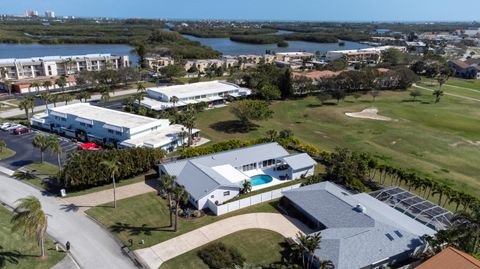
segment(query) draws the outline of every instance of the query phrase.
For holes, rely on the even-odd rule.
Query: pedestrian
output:
[[[70,243],[68,240],[66,243],[66,247],[67,253],[69,251],[71,246],[70,247]]]

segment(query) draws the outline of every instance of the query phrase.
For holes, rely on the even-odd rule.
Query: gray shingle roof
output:
[[[282,158],[284,162],[286,162],[293,170],[297,170],[305,168],[310,167],[317,164],[317,162],[311,158],[308,154],[304,153],[301,153],[297,154],[293,154]]]
[[[426,233],[434,235],[435,231],[399,212],[367,194],[351,194],[334,184],[329,182],[320,183],[285,192],[284,195],[314,218],[322,222],[327,228],[321,231],[322,239],[319,249],[315,251],[315,255],[321,260],[331,260],[334,264],[336,269],[353,269],[362,268],[396,255],[413,250],[422,244],[420,237]],[[362,214],[352,209],[359,203],[366,209]]]

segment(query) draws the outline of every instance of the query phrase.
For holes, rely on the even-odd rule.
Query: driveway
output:
[[[14,208],[16,200],[32,195],[38,198],[41,202],[44,210],[48,216],[48,234],[55,240],[64,245],[69,240],[71,244],[71,253],[74,258],[81,268],[90,269],[108,268],[123,269],[132,269],[136,267],[130,259],[122,253],[120,244],[115,240],[111,234],[102,228],[96,223],[83,214],[72,211],[68,206],[63,204],[56,199],[30,186],[3,174],[0,174],[0,201]]]
[[[194,249],[220,238],[236,232],[248,229],[265,229],[277,232],[285,237],[295,237],[298,232],[311,233],[310,229],[298,220],[289,218],[281,214],[273,213],[251,213],[232,217],[218,221],[195,230],[158,244],[148,248],[140,249],[135,251],[136,256],[147,268],[156,269],[160,267],[164,262]]]
[[[44,133],[39,131],[33,130],[30,134],[14,135],[0,130],[0,139],[5,141],[8,147],[16,152],[16,154],[6,159],[0,160],[0,165],[12,170],[16,170],[21,167],[36,162],[40,162],[41,158],[39,149],[32,146],[32,141],[35,135],[42,133],[46,135],[50,135],[48,133]],[[67,139],[58,136],[59,141],[64,153],[61,159],[63,163],[66,153],[77,148],[76,144]],[[44,155],[44,160],[54,165],[58,165],[57,156],[46,151]]]

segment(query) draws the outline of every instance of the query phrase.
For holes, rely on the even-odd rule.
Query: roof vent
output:
[[[361,213],[365,213],[366,211],[366,207],[362,206],[364,205],[358,204],[357,204],[355,208],[355,210]]]

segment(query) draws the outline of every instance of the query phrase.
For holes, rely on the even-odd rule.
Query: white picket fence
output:
[[[241,209],[247,207],[272,200],[277,199],[283,196],[282,192],[298,188],[302,185],[301,184],[297,184],[263,193],[248,197],[238,200],[230,202],[220,205],[215,205],[215,203],[208,199],[208,206],[215,215],[221,215]]]

